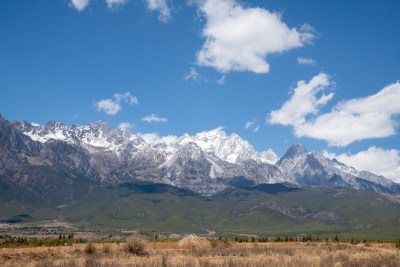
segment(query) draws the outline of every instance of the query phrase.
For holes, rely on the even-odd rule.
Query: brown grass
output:
[[[339,243],[319,243],[315,242],[307,243],[233,243],[225,244],[221,242],[210,243],[206,246],[181,247],[176,243],[159,243],[147,242],[143,256],[134,255],[126,249],[127,243],[122,244],[110,243],[103,244],[99,243],[77,244],[72,246],[54,247],[36,247],[0,248],[0,266],[13,266],[34,267],[38,266],[53,267],[81,267],[85,266],[92,267],[141,266],[169,266],[173,267],[182,266],[293,266],[373,266],[400,266],[400,250],[396,248],[394,244],[388,244],[372,243],[355,245]]]

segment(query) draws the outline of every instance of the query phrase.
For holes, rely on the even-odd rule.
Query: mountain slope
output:
[[[75,184],[85,180],[97,186],[102,186],[139,181],[168,184],[188,189],[207,196],[217,193],[238,182],[249,185],[287,182],[303,186],[316,185],[330,185],[388,193],[400,193],[400,186],[388,179],[363,171],[358,171],[335,160],[331,160],[316,151],[308,152],[300,143],[290,147],[285,155],[280,160],[272,150],[257,152],[250,144],[235,134],[228,135],[220,129],[199,133],[193,136],[185,134],[174,143],[149,144],[141,137],[125,129],[120,130],[112,129],[107,123],[99,122],[83,125],[66,125],[52,120],[44,126],[23,121],[10,123],[0,116],[0,174],[3,180],[31,191],[40,198],[48,198],[47,194],[51,194],[55,187],[62,191],[68,188],[69,201],[73,201],[72,190]]]
[[[363,171],[360,172],[353,168],[339,162],[335,159],[332,160],[315,151],[308,152],[305,147],[300,144],[296,144],[291,146],[282,158],[275,164],[280,167],[283,173],[288,179],[297,184],[302,186],[317,185],[334,185],[342,187],[367,190],[375,192],[400,193],[400,186],[392,181],[381,176],[375,175],[369,172]]]
[[[71,222],[86,223],[102,227],[123,228],[133,229],[138,228],[145,231],[189,233],[187,232],[204,233],[212,231],[219,233],[240,233],[264,235],[296,235],[301,234],[332,235],[336,234],[352,236],[393,237],[400,234],[400,230],[397,226],[400,219],[400,206],[384,195],[361,190],[346,189],[334,187],[308,187],[302,188],[279,184],[267,184],[250,187],[231,187],[211,197],[202,197],[185,190],[162,184],[122,184],[119,185],[95,189],[92,194],[79,203],[61,209],[67,220]]]
[[[239,178],[247,179],[251,183],[274,183],[286,180],[278,169],[272,165],[277,159],[277,155],[270,150],[263,152],[258,152],[246,141],[234,134],[229,136],[220,129],[201,133],[194,136],[184,135],[175,144],[148,144],[139,136],[133,134],[127,130],[114,130],[107,123],[98,122],[85,125],[75,125],[67,126],[59,122],[51,121],[46,126],[28,123],[23,121],[10,123],[10,129],[35,143],[39,148],[37,161],[60,164],[72,171],[78,172],[88,178],[103,185],[137,181],[144,181],[156,183],[164,183],[186,188],[204,195],[209,195],[227,188],[231,182]]]

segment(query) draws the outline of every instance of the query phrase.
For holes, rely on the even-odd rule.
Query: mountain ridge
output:
[[[245,179],[251,184],[293,183],[299,186],[330,185],[388,193],[400,193],[400,185],[386,178],[364,171],[359,171],[335,160],[327,158],[317,151],[308,152],[302,144],[293,144],[280,160],[272,150],[257,152],[251,144],[236,134],[227,135],[221,128],[199,133],[193,136],[186,134],[171,143],[162,143],[154,144],[148,143],[140,136],[134,134],[126,129],[113,129],[106,123],[100,121],[84,125],[66,125],[52,120],[45,125],[14,121],[10,123],[1,116],[0,125],[3,130],[1,136],[1,148],[9,150],[2,154],[2,161],[12,161],[16,165],[12,168],[0,164],[3,173],[9,172],[9,181],[22,185],[28,180],[33,180],[34,170],[22,180],[15,179],[16,173],[27,169],[48,168],[59,169],[73,176],[84,176],[95,183],[103,185],[139,181],[168,184],[188,189],[203,195],[211,195],[221,191],[228,187],[237,179]],[[8,146],[10,139],[13,146]]]

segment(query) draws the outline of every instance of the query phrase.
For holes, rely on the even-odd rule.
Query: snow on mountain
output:
[[[228,135],[220,128],[199,133],[193,136],[186,134],[178,138],[169,138],[167,142],[160,142],[148,143],[139,135],[134,134],[126,129],[113,129],[106,123],[100,121],[86,125],[74,125],[68,126],[52,120],[45,125],[23,122],[13,122],[13,125],[25,135],[45,146],[55,141],[65,143],[72,146],[80,156],[68,155],[60,158],[64,160],[74,159],[68,166],[77,166],[86,173],[98,177],[102,182],[113,183],[136,180],[168,183],[208,195],[222,190],[228,186],[233,179],[243,178],[255,184],[288,182],[304,186],[329,184],[338,186],[387,192],[400,192],[400,186],[382,176],[378,176],[368,172],[360,171],[339,162],[335,159],[330,159],[315,151],[308,152],[302,144],[296,144],[289,148],[285,154],[280,160],[271,149],[261,152],[256,151],[253,146],[235,133]],[[47,157],[52,150],[52,144],[41,153]],[[85,155],[90,158],[84,159]]]
[[[213,153],[221,159],[226,161],[230,163],[237,163],[246,160],[252,160],[259,161],[265,163],[274,164],[278,159],[277,155],[271,150],[264,152],[257,152],[249,142],[242,139],[238,135],[234,133],[228,136],[220,127],[216,129],[211,131],[203,132],[196,134],[193,138],[194,142],[206,152]]]
[[[44,143],[50,140],[58,140],[63,141],[69,144],[80,145],[90,151],[101,149],[110,150],[118,154],[121,150],[134,147],[136,151],[148,147],[148,146],[141,137],[133,134],[128,129],[113,129],[106,123],[100,121],[86,125],[74,125],[68,126],[56,121],[50,121],[45,126],[37,124],[31,124],[24,121],[20,123],[16,123],[17,127],[26,135],[30,137],[32,140]]]
[[[285,154],[277,163],[286,177],[293,181],[295,183],[303,186],[316,185],[324,185],[329,184],[344,187],[359,189],[363,189],[380,192],[387,190],[391,192],[399,192],[400,188],[399,185],[388,179],[365,171],[358,171],[354,168],[339,162],[335,159],[331,159],[324,157],[321,153],[314,151],[309,152],[300,144],[292,145]]]
[[[75,125],[67,126],[59,122],[51,121],[45,126],[37,124],[30,124],[25,121],[18,124],[19,129],[33,140],[44,143],[52,139],[57,140],[64,141],[70,144],[79,144],[90,150],[94,148],[99,148],[116,151],[117,152],[127,146],[127,144],[134,144],[138,149],[146,147],[144,139],[137,135],[133,134],[128,129],[113,129],[106,123],[100,121],[86,125]],[[196,143],[203,152],[210,154],[214,154],[219,158],[230,163],[237,163],[248,159],[259,161],[265,163],[273,164],[278,160],[278,156],[270,149],[267,151],[257,152],[249,142],[242,139],[236,134],[228,135],[220,128],[199,133],[194,136],[184,135],[174,142],[164,143],[168,146],[158,146],[169,154],[180,147],[191,142]]]

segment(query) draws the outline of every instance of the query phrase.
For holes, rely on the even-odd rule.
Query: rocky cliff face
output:
[[[220,191],[237,182],[253,184],[290,182],[299,185],[317,185],[328,184],[388,193],[400,192],[399,185],[383,177],[366,172],[360,172],[339,162],[325,158],[318,152],[309,152],[300,144],[293,145],[280,160],[273,151],[256,152],[252,145],[235,134],[228,135],[220,129],[199,133],[194,136],[184,135],[173,143],[152,144],[146,143],[144,139],[128,130],[117,130],[102,122],[98,122],[85,125],[74,125],[68,126],[53,120],[45,125],[32,124],[25,121],[10,123],[0,116],[0,174],[2,181],[26,188],[41,197],[48,197],[52,194],[46,193],[52,188],[60,188],[73,197],[71,192],[79,182],[86,181],[94,185],[102,185],[141,181],[169,184],[188,189],[203,195],[210,195]]]
[[[300,144],[295,144],[289,148],[285,155],[276,163],[281,169],[285,177],[301,186],[320,185],[333,185],[350,188],[367,190],[377,192],[389,192],[396,193],[400,192],[400,186],[389,179],[384,178],[386,177],[376,175],[366,171],[358,171],[354,168],[339,162],[335,159],[329,159],[323,156],[322,154],[315,151],[309,152]]]

